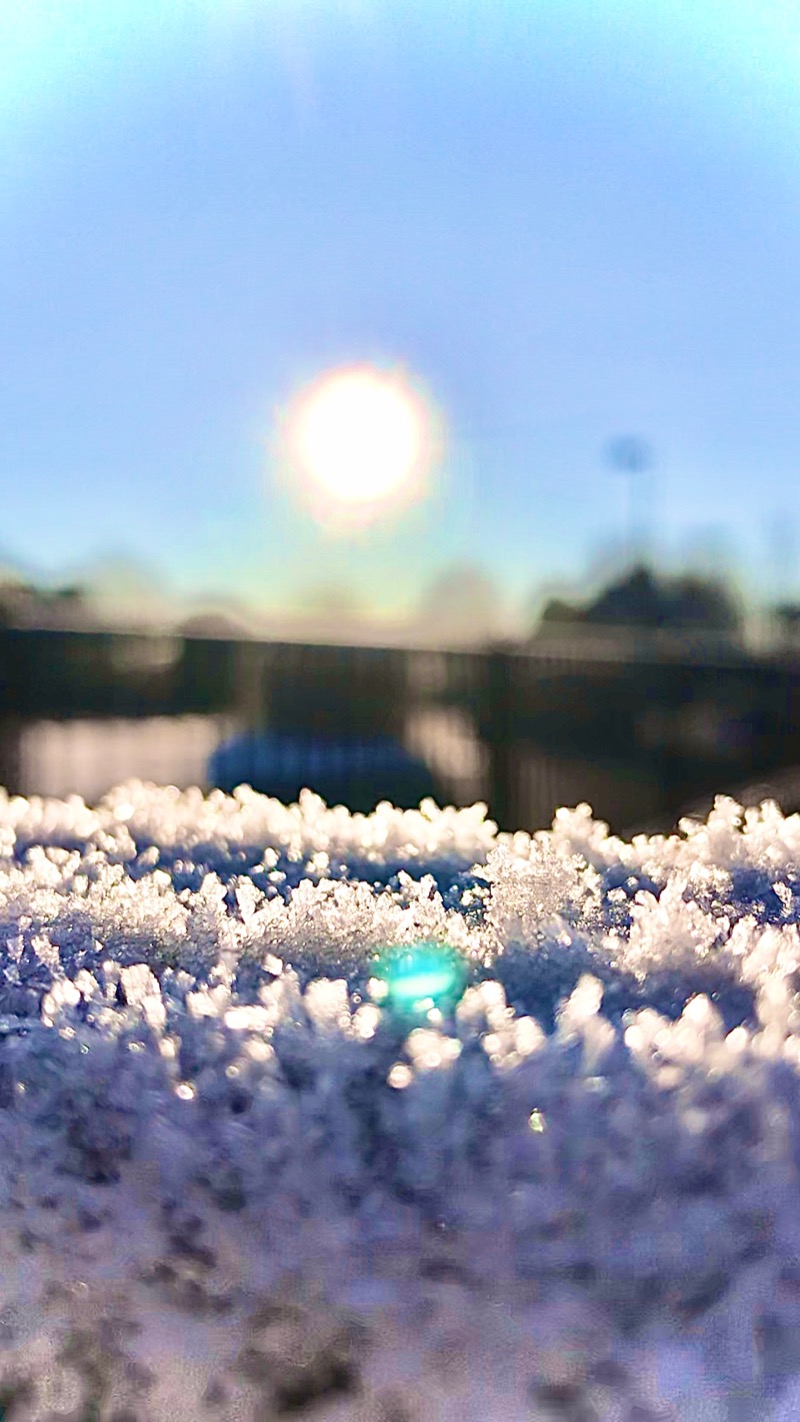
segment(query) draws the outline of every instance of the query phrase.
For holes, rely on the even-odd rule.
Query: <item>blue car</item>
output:
[[[369,813],[383,799],[403,809],[416,808],[424,797],[430,796],[442,803],[442,791],[426,762],[406,751],[400,742],[391,737],[326,737],[280,732],[244,732],[219,745],[208,760],[207,773],[208,786],[230,792],[241,784],[249,784],[253,789],[291,804],[297,800],[301,788],[310,788],[331,805],[344,804],[353,812]]]

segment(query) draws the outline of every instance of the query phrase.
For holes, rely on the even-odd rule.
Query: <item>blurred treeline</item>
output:
[[[549,598],[521,624],[516,638],[503,627],[498,593],[489,575],[467,566],[446,570],[422,593],[420,613],[386,627],[386,642],[395,642],[405,629],[410,644],[432,640],[441,646],[486,646],[497,640],[525,643],[548,639],[613,637],[617,634],[642,632],[743,647],[747,640],[748,618],[741,597],[725,578],[692,573],[664,574],[643,562],[609,577],[594,593]],[[132,596],[123,607],[107,607],[91,586],[74,582],[51,588],[0,572],[0,627],[47,628],[64,630],[139,629],[154,624],[153,607]],[[199,596],[181,614],[165,603],[162,616],[154,618],[163,632],[236,637],[247,632],[269,638],[312,639],[321,628],[327,640],[358,643],[366,632],[368,641],[380,642],[380,628],[355,609],[349,617],[333,602],[328,621],[305,622],[294,613],[263,618],[243,606],[238,617]],[[800,648],[800,604],[787,602],[767,606],[763,617],[773,646]]]

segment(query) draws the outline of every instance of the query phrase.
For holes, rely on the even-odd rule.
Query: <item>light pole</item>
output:
[[[607,459],[612,468],[626,477],[628,484],[628,494],[626,540],[626,558],[633,567],[637,537],[643,543],[647,517],[644,513],[646,491],[643,476],[652,466],[652,456],[650,448],[646,441],[635,435],[615,436],[608,442],[606,453]]]

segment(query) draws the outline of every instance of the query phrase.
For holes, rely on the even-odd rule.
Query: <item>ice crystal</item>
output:
[[[499,836],[484,809],[398,811],[384,804],[369,818],[330,809],[310,793],[288,808],[244,788],[229,796],[128,783],[91,809],[81,803],[0,798],[0,1119],[41,1138],[56,1175],[111,1186],[130,1169],[149,1167],[166,1203],[198,1190],[230,1214],[265,1211],[276,1221],[316,1218],[356,1232],[365,1249],[389,1234],[415,1250],[420,1229],[443,1229],[469,1243],[470,1267],[486,1279],[570,1282],[625,1337],[655,1327],[674,1337],[692,1320],[720,1389],[742,1363],[742,1328],[761,1339],[791,1327],[790,1291],[777,1287],[787,1259],[800,1259],[795,1203],[800,1168],[800,821],[769,804],[747,811],[720,797],[706,822],[685,822],[675,835],[622,843],[584,807],[559,811],[547,834]],[[774,1357],[795,1387],[800,1361],[786,1341],[762,1346],[762,1376],[750,1388],[756,1417]]]

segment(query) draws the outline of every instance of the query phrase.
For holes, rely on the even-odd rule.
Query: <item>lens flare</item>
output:
[[[457,951],[445,945],[428,941],[409,948],[397,946],[386,949],[380,956],[373,970],[371,993],[385,1006],[401,1013],[420,1014],[434,1008],[448,1008],[454,1006],[463,994],[467,976],[464,960]]]
[[[280,455],[285,474],[294,494],[300,496],[315,519],[328,525],[361,526],[420,501],[426,491],[428,477],[440,454],[441,430],[431,403],[403,373],[362,365],[329,371],[297,394],[280,422]]]

